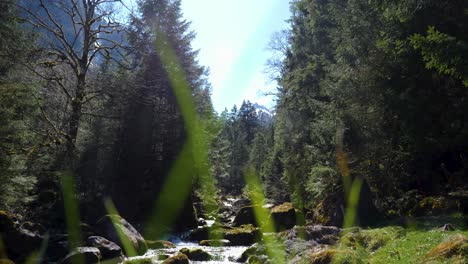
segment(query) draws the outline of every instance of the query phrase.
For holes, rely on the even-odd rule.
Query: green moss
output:
[[[232,235],[244,233],[252,233],[257,231],[259,229],[250,224],[247,225],[243,225],[239,227],[237,227],[230,229],[226,230],[225,233],[227,235]]]
[[[287,212],[291,210],[294,210],[293,204],[288,202],[287,202],[277,206],[276,205],[273,209],[272,207],[271,213],[283,213]]]

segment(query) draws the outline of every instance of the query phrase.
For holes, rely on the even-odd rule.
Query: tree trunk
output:
[[[84,74],[78,75],[76,92],[75,96],[72,101],[71,105],[72,107],[72,111],[69,123],[69,128],[67,140],[67,147],[66,149],[68,158],[67,163],[71,163],[75,157],[76,151],[76,143],[80,121],[82,113],[82,106],[85,93],[85,84],[86,80]]]

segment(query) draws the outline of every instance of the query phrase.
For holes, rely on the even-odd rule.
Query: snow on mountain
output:
[[[271,117],[274,115],[274,111],[273,111],[265,106],[261,105],[257,103],[253,103],[255,104],[253,105],[255,108],[257,112],[258,115],[260,112],[260,111],[267,115]]]

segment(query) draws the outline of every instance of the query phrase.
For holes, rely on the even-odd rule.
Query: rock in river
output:
[[[276,230],[280,231],[292,228],[296,225],[296,212],[292,204],[292,203],[287,202],[277,206],[273,207],[271,211],[271,220],[272,218],[274,225],[275,223]]]
[[[92,236],[87,239],[87,242],[88,246],[98,248],[101,253],[102,257],[102,260],[121,259],[123,259],[123,255],[122,250],[117,244],[102,237],[98,236]]]
[[[261,234],[258,228],[257,228],[252,225],[243,225],[243,226],[223,231],[225,239],[229,240],[230,241],[232,246],[248,246],[253,244],[261,239]]]
[[[78,247],[59,262],[62,264],[81,263],[99,263],[101,256],[99,249],[98,249],[94,247]]]
[[[127,239],[139,254],[144,254],[147,250],[147,246],[145,240],[141,234],[129,223],[123,218],[118,215],[106,215],[97,222],[95,230],[102,236],[118,244],[123,249],[123,245],[116,229],[117,228],[124,237],[124,239]]]
[[[184,254],[179,252],[173,256],[172,256],[165,260],[162,264],[188,264],[190,263],[188,257]]]
[[[190,260],[197,261],[208,261],[212,259],[212,256],[208,253],[202,250],[202,249],[197,248],[193,249],[183,248],[179,251],[182,253],[186,255]]]

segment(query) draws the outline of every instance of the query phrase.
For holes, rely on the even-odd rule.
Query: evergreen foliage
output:
[[[216,194],[236,195],[256,193],[274,203],[292,201],[297,209],[312,216],[311,221],[340,225],[349,206],[352,183],[361,182],[359,210],[374,205],[385,215],[404,214],[409,196],[415,193],[439,196],[468,188],[466,177],[468,166],[467,92],[468,82],[468,2],[461,0],[445,1],[429,0],[391,1],[346,0],[291,0],[290,28],[274,35],[269,47],[275,54],[267,63],[267,70],[278,84],[277,104],[272,113],[249,101],[218,114],[213,109],[207,69],[197,62],[197,51],[190,46],[195,37],[189,21],[183,18],[180,0],[139,0],[137,12],[130,14],[129,22],[118,21],[114,15],[121,1],[113,0],[21,1],[8,0],[0,2],[0,208],[22,213],[33,207],[31,218],[52,214],[48,226],[61,226],[63,211],[58,176],[70,169],[77,187],[82,218],[93,222],[105,212],[102,198],[111,197],[118,211],[131,221],[144,221],[151,215],[150,209],[161,192],[170,172],[181,158],[192,183],[184,208],[192,213],[195,196],[216,205]],[[185,78],[196,112],[192,117],[201,123],[200,135],[190,136],[190,127],[170,76],[174,72]],[[205,150],[183,149],[188,144],[205,147],[208,160],[199,157]],[[206,182],[214,180],[218,190],[209,192]],[[167,63],[163,54],[174,54],[174,63]],[[245,188],[249,181],[261,184],[253,189]]]

